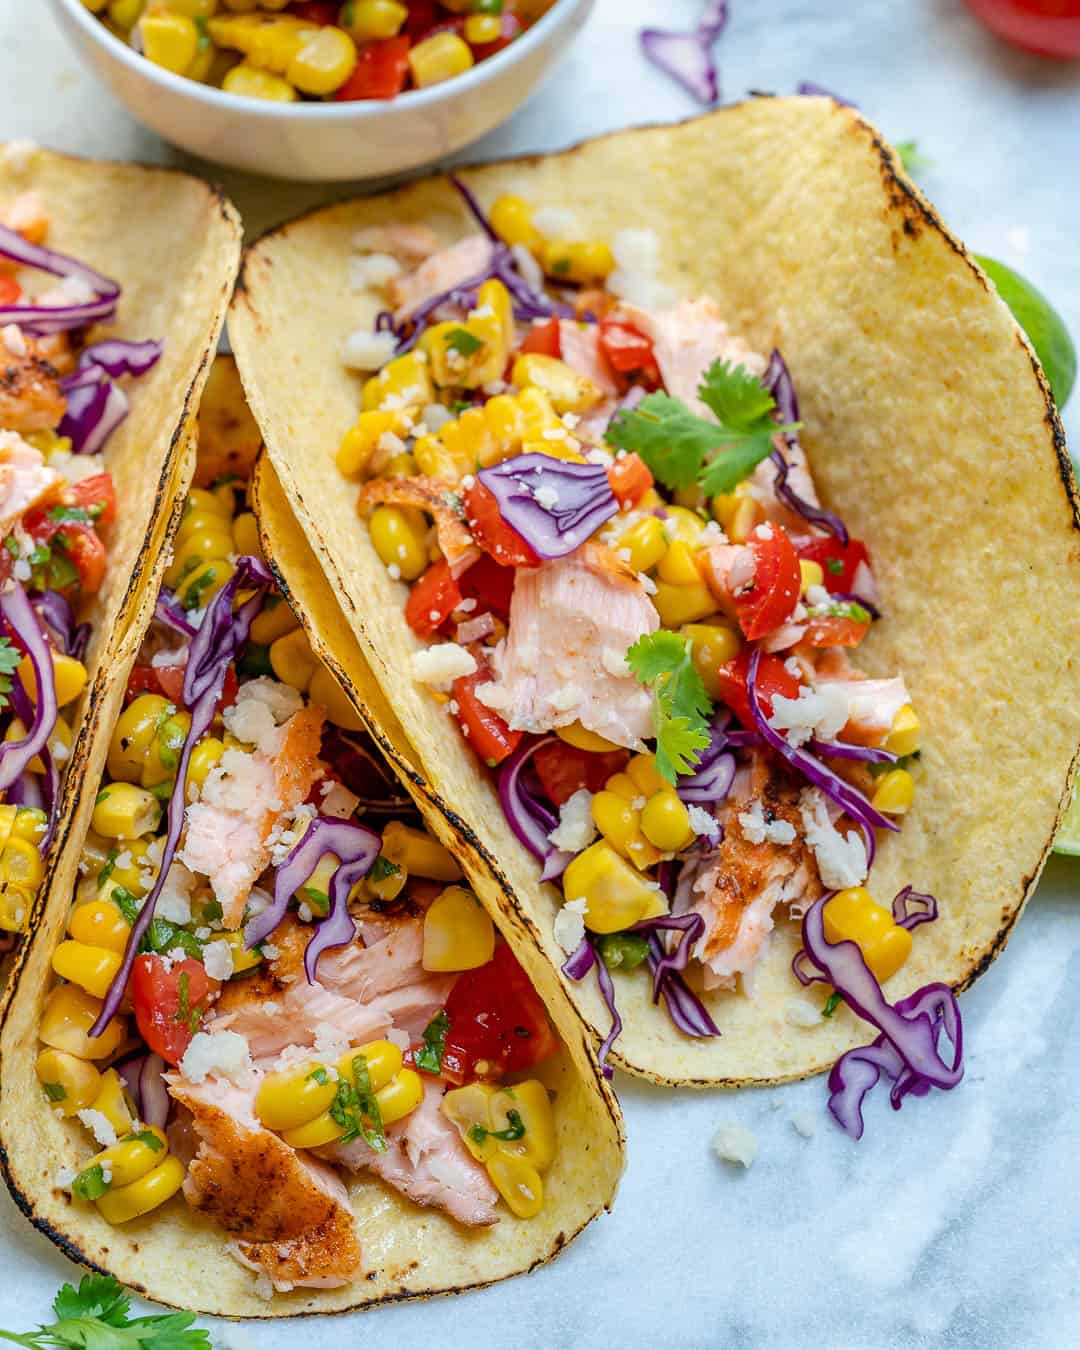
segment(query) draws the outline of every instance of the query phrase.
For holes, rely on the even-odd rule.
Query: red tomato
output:
[[[143,693],[160,693],[160,686],[157,676],[157,671],[154,667],[137,665],[131,671],[126,688],[125,701],[129,702]]]
[[[220,982],[209,977],[202,962],[191,958],[169,963],[162,956],[145,954],[137,957],[132,968],[131,992],[138,1031],[151,1051],[161,1055],[169,1064],[178,1065],[220,988]]]
[[[69,560],[78,571],[78,587],[84,595],[93,595],[100,589],[104,576],[106,558],[104,546],[91,524],[83,521],[57,520],[50,518],[50,513],[59,504],[54,502],[52,506],[41,505],[27,512],[23,520],[24,527],[36,544],[46,545]],[[56,588],[69,595],[75,587],[70,585]]]
[[[406,605],[405,614],[408,624],[419,636],[430,637],[440,629],[455,609],[459,608],[462,601],[462,594],[445,559],[439,559],[426,570],[411,589]]]
[[[747,544],[754,556],[755,568],[752,589],[734,598],[737,618],[745,636],[752,641],[774,631],[789,619],[798,602],[801,588],[799,557],[786,531],[778,524],[758,528],[768,530],[768,538],[762,538],[756,531]]]
[[[0,273],[0,305],[9,306],[16,304],[22,295],[22,288],[12,275]]]
[[[509,618],[515,573],[514,567],[502,565],[486,553],[457,580],[463,599],[475,599],[477,603],[473,614],[489,612],[505,622]]]
[[[556,316],[545,322],[534,322],[519,349],[521,353],[535,353],[557,358],[561,358],[561,341],[559,320]]]
[[[809,646],[822,648],[827,647],[855,647],[861,642],[869,630],[870,624],[848,618],[833,616],[811,616],[803,640]]]
[[[861,562],[871,566],[866,546],[859,540],[851,538],[846,546],[831,535],[809,539],[798,546],[798,557],[819,563],[823,572],[823,586],[832,593],[849,593],[853,590],[855,575]]]
[[[478,62],[487,59],[506,48],[510,43],[520,35],[524,28],[524,24],[521,18],[509,12],[501,14],[501,29],[499,37],[488,43],[471,44],[475,58]]]
[[[335,94],[336,101],[379,100],[391,99],[404,90],[409,73],[408,56],[411,43],[408,36],[400,35],[392,38],[366,43],[359,49],[357,64],[352,73]]]
[[[967,0],[970,9],[998,36],[1020,47],[1041,55],[1057,58],[1080,58],[1080,0]]]
[[[541,560],[526,540],[503,519],[494,495],[477,478],[465,494],[464,503],[466,522],[477,544],[501,564],[513,567],[522,566],[538,566]]]
[[[90,514],[96,527],[101,528],[110,525],[115,519],[117,502],[115,487],[111,474],[104,472],[84,479],[65,488],[65,499],[73,506]]]
[[[654,485],[653,475],[642,459],[636,453],[630,452],[618,457],[607,471],[608,481],[621,508],[633,507]]]
[[[290,13],[305,23],[321,26],[337,25],[338,19],[338,6],[328,0],[298,0],[293,5]]]
[[[521,740],[522,732],[510,730],[503,717],[476,698],[475,687],[490,679],[490,672],[482,667],[470,676],[459,677],[452,685],[452,695],[457,705],[457,718],[469,743],[477,755],[493,768],[512,753]]]
[[[160,694],[179,707],[183,707],[184,665],[170,666],[135,666],[130,675],[126,693],[128,700],[147,692]],[[231,664],[227,669],[222,692],[216,711],[220,712],[235,702],[239,682]]]
[[[404,31],[413,41],[417,41],[427,35],[437,22],[440,8],[433,0],[408,0],[408,17],[405,22]]]
[[[500,942],[489,964],[461,974],[447,998],[446,1011],[449,1024],[442,1064],[442,1075],[457,1084],[481,1078],[498,1078],[507,1073],[527,1069],[556,1053],[559,1044],[548,1020],[544,1005],[508,946]]]
[[[748,672],[752,648],[744,647],[732,661],[720,666],[717,673],[721,700],[730,707],[742,725],[749,730],[757,730],[751,713],[747,683]],[[793,699],[798,697],[800,682],[785,668],[784,663],[778,656],[762,653],[755,687],[759,705],[767,718],[772,715],[772,700],[775,695]]]
[[[594,793],[600,790],[611,776],[626,767],[630,752],[619,750],[599,753],[585,751],[558,740],[537,750],[532,761],[545,793],[556,807],[560,807],[576,792],[584,788]]]
[[[600,347],[612,368],[627,384],[640,383],[652,388],[660,387],[661,379],[651,339],[630,323],[615,317],[604,317],[600,324]]]

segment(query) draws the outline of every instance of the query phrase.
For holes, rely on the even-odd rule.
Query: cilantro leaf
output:
[[[90,515],[85,509],[58,505],[49,509],[47,515],[50,520],[56,522],[72,522],[89,523],[91,519]]]
[[[483,341],[463,327],[458,327],[451,330],[444,339],[447,348],[456,352],[464,358],[469,358],[479,351],[484,345]]]
[[[444,1008],[431,1019],[423,1034],[423,1045],[414,1051],[414,1061],[417,1068],[437,1076],[441,1071],[441,1067],[449,1025],[448,1015]]]
[[[70,1284],[63,1285],[53,1302],[53,1311],[58,1319],[63,1320],[78,1317],[95,1318],[109,1325],[123,1326],[130,1306],[130,1297],[112,1276],[87,1274],[83,1277],[77,1290]]]
[[[710,742],[709,718],[713,705],[692,660],[690,639],[666,629],[640,638],[626,654],[626,662],[639,682],[653,689],[653,720],[656,739],[656,769],[663,778],[674,785],[679,775],[690,772]]]
[[[831,1019],[842,1001],[842,995],[835,990],[829,997],[824,1006],[822,1012],[822,1016],[827,1019]]]
[[[71,1195],[88,1202],[96,1200],[106,1193],[110,1187],[110,1182],[106,1180],[101,1163],[91,1165],[78,1174],[71,1184]]]
[[[135,1318],[129,1318],[130,1296],[111,1275],[86,1275],[77,1288],[66,1283],[57,1294],[53,1306],[57,1319],[53,1324],[41,1326],[37,1331],[24,1334],[0,1331],[0,1338],[29,1347],[67,1347],[71,1350],[211,1350],[209,1332],[192,1326],[196,1316],[191,1313],[154,1314]]]
[[[681,400],[662,393],[648,395],[632,410],[618,412],[605,436],[614,447],[637,452],[664,486],[675,491],[698,483],[708,495],[730,491],[770,454],[776,433],[798,429],[796,424],[780,425],[775,420],[776,403],[764,382],[743,367],[718,359],[706,370],[698,390],[699,398],[718,420],[714,423],[691,412]]]
[[[21,653],[13,647],[8,637],[1,637],[0,642],[0,708],[6,707],[8,700],[5,696],[10,692],[12,685],[11,676],[17,670],[22,658]]]
[[[372,1086],[367,1060],[363,1054],[357,1053],[352,1060],[352,1083],[343,1075],[339,1080],[336,1096],[329,1109],[330,1117],[345,1130],[339,1142],[346,1143],[361,1136],[375,1152],[386,1152],[388,1145],[382,1121],[381,1111]]]
[[[474,1124],[468,1131],[470,1139],[479,1146],[483,1146],[488,1137],[510,1142],[520,1140],[526,1134],[526,1128],[518,1110],[511,1109],[506,1112],[507,1126],[500,1130],[490,1130],[478,1124]]]

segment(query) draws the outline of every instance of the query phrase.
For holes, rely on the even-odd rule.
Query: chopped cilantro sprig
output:
[[[779,424],[775,419],[776,401],[761,379],[742,367],[719,359],[708,368],[698,388],[699,399],[716,417],[715,423],[695,414],[679,399],[663,393],[648,394],[634,409],[618,411],[605,436],[610,446],[638,453],[659,481],[671,491],[698,485],[709,495],[729,492],[771,453],[775,434],[797,430],[800,424]]]
[[[1,637],[0,642],[0,708],[5,707],[8,702],[7,696],[10,692],[12,687],[11,677],[17,669],[22,659],[21,653],[13,647],[8,637]]]
[[[653,720],[656,739],[656,769],[664,779],[674,785],[678,776],[691,771],[710,741],[709,718],[713,705],[693,663],[690,639],[678,633],[661,629],[638,640],[626,653],[626,662],[639,683],[651,688],[653,695]]]
[[[130,1296],[111,1275],[84,1275],[78,1287],[64,1283],[53,1301],[54,1323],[40,1326],[37,1331],[21,1334],[0,1330],[0,1338],[28,1347],[69,1347],[73,1350],[212,1350],[208,1331],[192,1327],[195,1314],[180,1312],[129,1318]]]

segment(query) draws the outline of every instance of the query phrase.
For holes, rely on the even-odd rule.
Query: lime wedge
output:
[[[1072,801],[1059,828],[1054,843],[1054,851],[1063,854],[1080,856],[1080,794],[1077,790],[1080,780],[1074,787]]]
[[[1062,318],[1039,290],[1014,270],[999,261],[976,254],[976,259],[996,285],[999,294],[1025,332],[1041,363],[1059,409],[1065,408],[1077,375],[1077,354],[1069,332]]]

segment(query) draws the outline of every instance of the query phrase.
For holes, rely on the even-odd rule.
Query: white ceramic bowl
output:
[[[202,157],[248,171],[290,179],[326,181],[367,178],[401,173],[444,157],[479,138],[507,119],[529,95],[582,26],[596,0],[556,0],[548,12],[508,48],[455,79],[384,102],[278,104],[234,95],[172,74],[144,59],[119,40],[78,0],[51,0],[56,19],[79,55],[136,118],[173,144]]]

